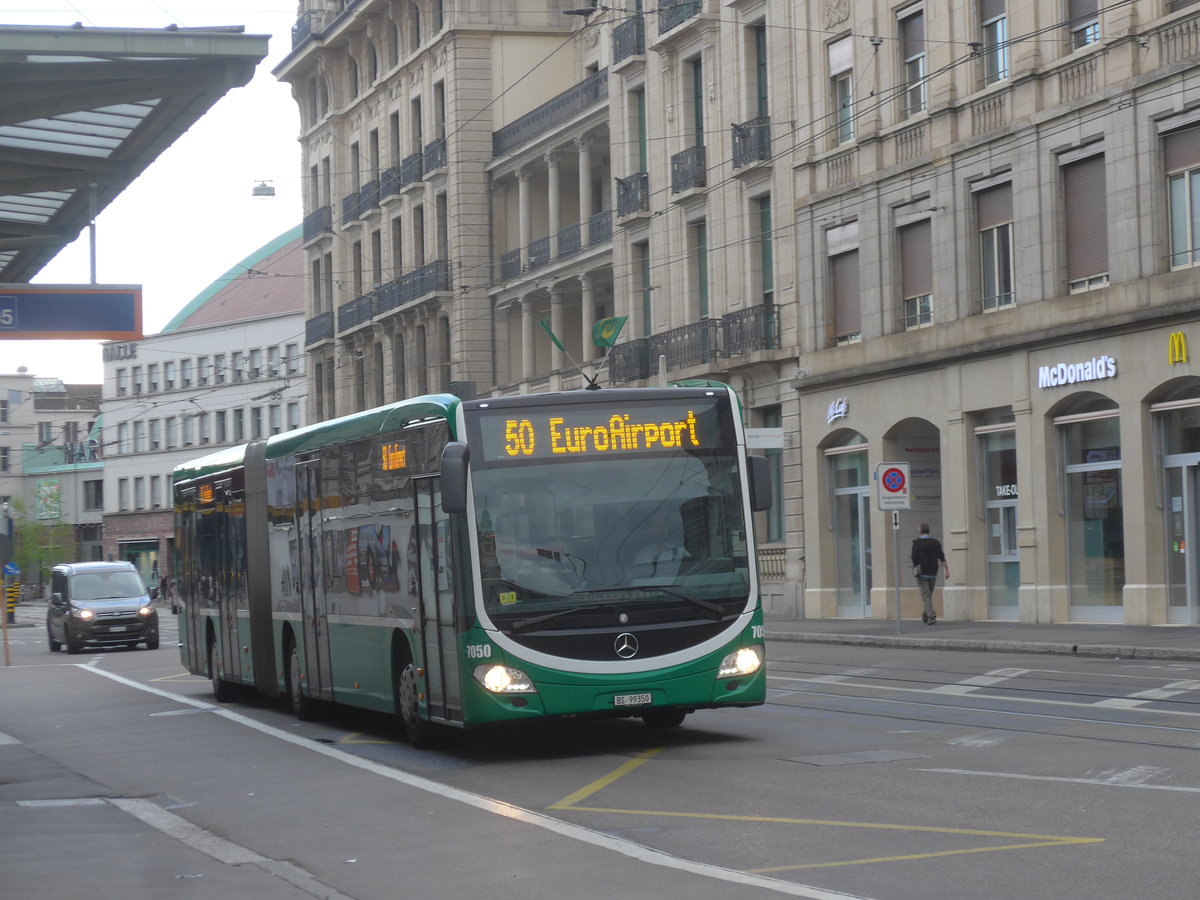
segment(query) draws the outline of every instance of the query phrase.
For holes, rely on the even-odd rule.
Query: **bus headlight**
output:
[[[762,645],[754,645],[749,647],[745,647],[729,654],[722,660],[718,672],[718,678],[726,678],[751,675],[758,671],[763,664],[764,654]]]
[[[496,694],[537,693],[531,679],[525,673],[517,669],[497,664],[488,664],[475,667],[473,674],[476,680],[490,692]]]

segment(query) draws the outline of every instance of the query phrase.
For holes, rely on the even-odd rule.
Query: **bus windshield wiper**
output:
[[[510,626],[510,632],[515,633],[550,620],[572,613],[588,611],[599,611],[609,608],[604,604],[587,604],[563,608],[525,619],[512,622]]]
[[[715,619],[723,619],[726,615],[725,611],[719,606],[708,601],[681,593],[676,589],[680,586],[672,583],[671,585],[637,586],[626,586],[618,589],[612,588],[587,590],[573,592],[577,595],[582,594],[607,593],[614,591],[637,591],[649,593],[658,592],[686,602],[712,613]]]

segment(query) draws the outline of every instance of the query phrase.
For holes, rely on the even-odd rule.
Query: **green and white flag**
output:
[[[562,343],[552,330],[548,319],[539,320],[539,325],[545,330],[556,347],[565,352],[566,349]]]
[[[592,331],[593,342],[598,347],[613,347],[628,317],[621,316],[607,318],[597,321],[594,325]]]

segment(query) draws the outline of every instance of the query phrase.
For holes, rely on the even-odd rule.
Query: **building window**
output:
[[[48,421],[39,421],[37,424],[37,442],[41,445],[45,445],[50,444],[53,440],[53,423]]]
[[[148,499],[150,508],[160,508],[161,504],[160,500],[161,496],[160,488],[161,480],[161,476],[154,475],[149,477],[149,495]]]
[[[984,76],[984,84],[992,84],[1008,77],[1008,52],[1007,23],[1004,0],[979,0]]]
[[[898,229],[901,271],[900,275],[904,328],[908,330],[933,324],[932,301],[932,258],[931,221],[925,220],[906,225]]]
[[[195,426],[194,417],[190,415],[183,415],[181,419],[182,440],[184,446],[191,446],[194,442],[194,432]]]
[[[217,354],[213,356],[214,364],[214,382],[219,384],[227,381],[226,358],[225,354]]]
[[[182,387],[187,387],[191,385],[193,378],[193,361],[190,359],[185,359],[180,362],[180,382]]]
[[[131,452],[130,437],[130,428],[128,423],[118,423],[117,432],[118,454],[127,454]]]
[[[232,353],[233,382],[240,382],[244,381],[246,376],[246,357],[241,351]]]
[[[707,318],[709,312],[707,225],[706,220],[700,220],[689,224],[688,234],[690,267],[690,279],[692,287],[693,307],[695,314],[701,318]]]
[[[141,366],[134,366],[131,371],[132,389],[133,394],[137,395],[143,393],[143,375]]]
[[[1163,140],[1164,166],[1168,174],[1168,184],[1170,227],[1170,268],[1188,267],[1200,262],[1200,125],[1168,133]]]
[[[0,448],[0,472],[7,472],[10,470],[9,453],[9,447],[5,446]]]
[[[147,367],[147,390],[150,392],[155,392],[159,390],[159,383],[158,372],[159,368],[157,364],[149,364]]]
[[[324,421],[325,417],[324,412],[324,363],[316,363],[315,368],[315,380],[316,389],[314,393],[314,400],[315,414],[317,421]]]
[[[216,431],[216,442],[222,444],[228,442],[227,421],[227,416],[226,411],[218,411],[215,413]]]
[[[241,408],[236,408],[231,411],[233,423],[233,442],[240,443],[245,440],[245,429],[244,410]]]
[[[156,450],[161,448],[161,433],[160,420],[156,419],[151,419],[148,424],[149,432],[149,450]]]
[[[271,405],[269,408],[269,426],[271,435],[279,434],[282,430],[282,411],[280,405]]]
[[[834,342],[839,345],[855,342],[861,339],[861,314],[859,284],[858,223],[853,222],[827,230],[826,236],[829,270],[830,300]]]
[[[288,343],[285,348],[286,360],[286,374],[296,374],[300,371],[301,363],[301,355],[299,349],[299,345],[295,343]]]
[[[99,510],[103,509],[103,480],[89,480],[83,482],[84,496],[84,506],[85,510]]]
[[[287,427],[289,431],[294,430],[300,427],[300,408],[298,402],[291,402],[287,404]]]
[[[1068,14],[1068,26],[1070,33],[1069,46],[1072,51],[1097,42],[1100,38],[1100,28],[1098,8],[1098,0],[1067,0]]]
[[[173,449],[179,445],[178,425],[176,417],[169,417],[164,420],[164,426],[167,449]]]
[[[784,510],[782,450],[777,447],[764,450],[769,466],[772,501],[771,508],[766,514],[766,541],[771,542],[784,541]],[[761,409],[761,422],[763,428],[782,428],[781,406],[776,405]]]
[[[1075,293],[1105,286],[1109,284],[1107,230],[1108,225],[1105,162],[1103,154],[1062,166],[1064,204],[1062,218],[1065,235],[1066,269],[1069,292]]]
[[[980,256],[981,300],[982,312],[988,312],[1014,305],[1012,242],[1012,193],[1010,184],[1005,184],[977,192],[975,196],[977,218],[980,236]]]
[[[355,410],[361,411],[367,408],[366,399],[366,361],[364,352],[360,349],[354,359],[354,394]]]
[[[210,414],[206,412],[202,412],[197,416],[198,424],[197,428],[200,444],[209,444],[211,439],[210,420]]]
[[[129,504],[130,500],[129,491],[129,482],[127,478],[120,478],[118,481],[118,507],[120,511],[126,511],[130,508]]]
[[[923,8],[901,12],[898,22],[898,28],[903,68],[902,82],[904,86],[902,117],[908,117],[925,110],[927,105],[926,85],[927,67],[925,48],[924,21]]]
[[[256,379],[263,375],[262,367],[263,355],[261,348],[255,348],[250,350],[248,368],[249,378]]]
[[[146,449],[146,422],[139,420],[134,423],[133,448],[135,453],[143,453]]]
[[[267,349],[267,371],[270,376],[277,376],[281,374],[280,357],[280,348],[277,346],[273,346]]]
[[[773,234],[771,200],[770,194],[754,199],[751,203],[751,214],[753,218],[750,231],[755,235],[756,250],[754,272],[756,293],[765,307],[773,304],[774,281],[773,262]]]
[[[175,384],[175,377],[176,365],[174,361],[169,361],[163,363],[164,390],[170,390],[174,388]]]
[[[205,386],[209,383],[212,373],[210,359],[208,356],[200,356],[197,360],[197,371],[198,383]]]
[[[828,54],[831,85],[831,101],[833,112],[833,132],[835,145],[853,141],[854,137],[853,37],[845,37],[828,45]]]
[[[125,396],[128,392],[128,371],[124,368],[116,369],[116,396]]]
[[[263,420],[262,415],[262,408],[257,406],[250,409],[250,423],[251,439],[256,440],[262,437]]]

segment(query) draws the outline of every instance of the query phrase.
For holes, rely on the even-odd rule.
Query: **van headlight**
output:
[[[138,614],[143,617],[147,617],[151,616],[154,612],[152,605],[148,604],[147,605],[141,606],[138,610]]]
[[[760,669],[764,660],[764,648],[760,645],[752,645],[735,651],[727,655],[721,662],[718,672],[718,678],[726,678],[752,675]]]
[[[498,664],[484,664],[476,667],[473,672],[475,679],[489,692],[497,694],[538,693],[532,681],[525,673],[518,669]]]
[[[90,609],[75,607],[71,607],[71,615],[85,621],[91,620],[95,617],[95,613]]]

